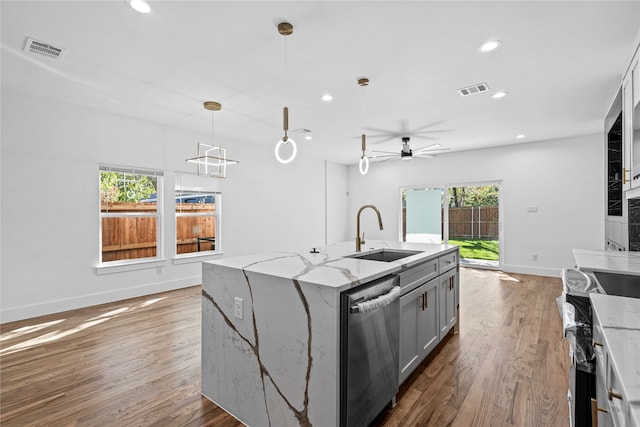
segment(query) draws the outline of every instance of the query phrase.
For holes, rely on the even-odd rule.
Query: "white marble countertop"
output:
[[[365,283],[399,271],[404,268],[416,265],[449,252],[457,250],[458,245],[395,242],[391,241],[368,241],[362,247],[362,254],[380,249],[395,249],[420,251],[420,253],[403,258],[396,261],[386,262],[348,258],[344,256],[355,254],[355,245],[354,241],[345,242],[318,248],[319,254],[310,253],[312,247],[290,252],[276,252],[255,254],[210,261],[206,263],[284,278],[330,287],[339,290],[358,284]]]
[[[640,275],[640,252],[624,252],[602,251],[579,249],[573,249],[574,259],[579,270],[586,271],[593,271],[626,274]]]
[[[610,361],[620,381],[623,395],[630,404],[632,418],[635,426],[640,426],[640,299],[605,295],[592,293],[590,297],[594,314],[597,318],[602,328],[603,335]]]

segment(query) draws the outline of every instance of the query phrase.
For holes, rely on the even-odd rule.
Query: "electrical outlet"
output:
[[[538,254],[533,254],[532,259],[534,261],[538,261]]]
[[[163,274],[163,268],[160,266],[158,266],[157,269],[157,274],[159,275]]]
[[[243,318],[243,299],[236,297],[234,299],[234,317],[241,319]]]

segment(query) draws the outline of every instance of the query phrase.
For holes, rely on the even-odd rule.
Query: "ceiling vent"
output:
[[[55,59],[60,59],[64,53],[66,49],[58,47],[39,41],[29,38],[27,38],[25,45],[24,50],[28,52],[40,54],[40,55]]]
[[[463,88],[461,88],[457,90],[460,94],[462,96],[468,96],[484,92],[486,92],[490,89],[486,83],[479,83],[481,84],[477,84]]]

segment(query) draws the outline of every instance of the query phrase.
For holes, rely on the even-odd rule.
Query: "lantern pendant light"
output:
[[[361,138],[361,142],[362,154],[360,158],[359,165],[359,170],[362,175],[364,175],[368,172],[369,166],[369,160],[365,153],[366,149],[366,135],[362,134]],[[362,103],[363,117],[364,115],[364,87],[369,84],[369,79],[365,77],[358,79],[358,85],[362,87]]]
[[[286,105],[283,109],[283,126],[284,134],[283,138],[278,141],[275,147],[275,158],[281,163],[286,164],[293,161],[297,154],[297,146],[294,140],[288,136],[288,108]],[[278,24],[278,33],[286,37],[293,33],[293,28],[292,24],[285,22]],[[280,154],[281,147],[287,145],[291,145],[292,152],[288,158],[283,158]],[[285,40],[285,86],[286,84],[286,38]]]

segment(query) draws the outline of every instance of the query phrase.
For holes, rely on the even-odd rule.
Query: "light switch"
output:
[[[243,318],[243,299],[236,297],[234,299],[234,317],[241,319]]]

